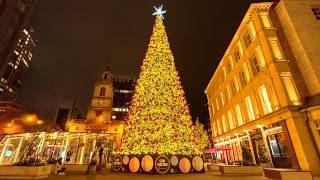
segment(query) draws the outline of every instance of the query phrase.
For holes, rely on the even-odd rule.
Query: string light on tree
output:
[[[179,154],[184,155],[201,154],[200,148],[196,147],[195,138],[192,129],[192,123],[188,105],[185,96],[178,73],[175,66],[173,54],[171,50],[163,21],[163,15],[165,12],[162,5],[159,7],[154,7],[156,12],[152,14],[156,16],[155,22],[150,40],[141,69],[128,115],[128,121],[123,134],[121,145],[118,152],[122,154]]]

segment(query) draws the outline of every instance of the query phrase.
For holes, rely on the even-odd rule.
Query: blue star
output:
[[[166,12],[166,10],[162,10],[163,6],[162,4],[161,6],[157,8],[158,7],[154,6],[155,11],[152,15],[156,16],[155,15],[157,16],[158,15],[162,17],[163,20],[164,18],[163,14],[167,13]]]

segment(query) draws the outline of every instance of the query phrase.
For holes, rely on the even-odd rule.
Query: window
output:
[[[210,109],[209,107],[209,112],[212,118],[214,115],[215,111],[214,107],[214,103],[213,102]],[[211,108],[211,112],[210,110]]]
[[[217,136],[218,132],[217,133],[217,129],[216,125],[217,127],[216,122],[213,122],[212,126],[213,128],[213,133],[214,137]]]
[[[272,26],[269,16],[267,12],[263,12],[265,13],[260,13],[260,17],[263,25],[265,29],[266,28],[271,28]]]
[[[219,108],[219,103],[217,98],[215,99],[217,110],[218,111],[220,107]]]
[[[259,87],[259,94],[261,103],[263,108],[264,114],[267,114],[272,112],[272,108],[269,98],[266,87],[264,86],[266,85],[261,85],[263,86]]]
[[[261,68],[264,68],[266,63],[265,60],[264,55],[262,51],[261,46],[259,46],[256,51],[256,57],[258,60],[259,64]]]
[[[251,33],[253,40],[256,36],[256,32],[253,21],[252,20],[249,24],[249,27],[250,35]]]
[[[222,115],[222,122],[223,128],[223,132],[227,132],[227,128],[228,130],[226,120],[225,118],[225,115]]]
[[[237,93],[239,90],[238,82],[236,77],[233,77],[235,78],[231,81],[232,91],[233,94]]]
[[[291,77],[292,76],[283,76],[283,81],[287,92],[290,100],[293,105],[300,105],[300,102],[296,87]]]
[[[249,119],[251,121],[255,119],[255,116],[252,103],[250,96],[248,96],[245,98],[245,102],[246,106]]]
[[[254,76],[255,75],[259,72],[260,72],[260,67],[257,59],[256,56],[253,56],[250,60],[251,65]]]
[[[318,7],[311,7],[311,9],[314,15],[317,20],[320,20],[320,6]]]
[[[250,32],[248,31],[246,35],[245,34],[244,39],[246,47],[248,47],[251,43],[253,39],[251,36]]]
[[[271,48],[273,52],[275,59],[279,60],[283,59],[282,51],[280,47],[280,45],[277,39],[271,39],[269,40]]]
[[[239,61],[241,57],[240,53],[238,49],[236,49],[234,53],[234,56],[237,63]]]
[[[96,111],[96,117],[101,116],[102,115],[102,111]]]
[[[244,70],[242,69],[239,74],[240,78],[240,82],[242,87],[244,87],[247,83],[247,81],[245,75]]]
[[[240,126],[244,124],[243,121],[241,112],[240,105],[238,104],[235,106],[236,112],[238,123],[239,127]]]
[[[100,96],[105,96],[105,93],[106,89],[107,88],[103,87],[101,88],[100,89]]]
[[[233,68],[234,64],[233,63],[233,59],[231,55],[229,55],[229,60],[227,64],[228,72],[231,72]]]
[[[223,107],[225,104],[223,92],[220,92],[220,97],[222,105]]]
[[[224,79],[223,77],[224,80],[227,76],[227,73],[225,67],[222,67],[222,71]]]
[[[104,79],[107,79],[108,78],[108,74],[106,72],[104,75]]]
[[[228,111],[228,117],[229,121],[230,129],[232,129],[236,126],[235,125],[233,118],[232,113],[231,111]]]
[[[229,102],[231,99],[231,95],[230,86],[228,84],[226,87],[228,99]]]
[[[219,131],[217,131],[220,136],[221,132],[222,134],[221,129],[220,119],[217,119],[217,130]]]

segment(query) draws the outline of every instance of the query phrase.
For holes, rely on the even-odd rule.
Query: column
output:
[[[291,118],[286,120],[287,127],[289,132],[294,149],[296,155],[298,160],[299,165],[302,170],[310,170],[315,175],[320,175],[320,160],[316,150],[309,131],[307,127],[306,117],[302,114],[298,114],[298,112],[295,113],[296,117]]]
[[[249,131],[246,131],[249,143],[250,150],[252,159],[253,160],[253,164],[256,164],[256,160],[254,155],[252,143],[250,133]]]
[[[269,147],[269,143],[268,145],[266,134],[263,126],[259,126],[262,136],[265,150],[266,150],[270,161],[273,168],[273,162],[271,154]]]

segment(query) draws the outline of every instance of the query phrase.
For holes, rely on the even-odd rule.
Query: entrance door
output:
[[[274,167],[277,168],[292,168],[291,156],[290,155],[288,151],[286,140],[284,134],[285,133],[276,133],[278,134],[273,134],[268,136],[268,141],[271,154],[273,162]]]

